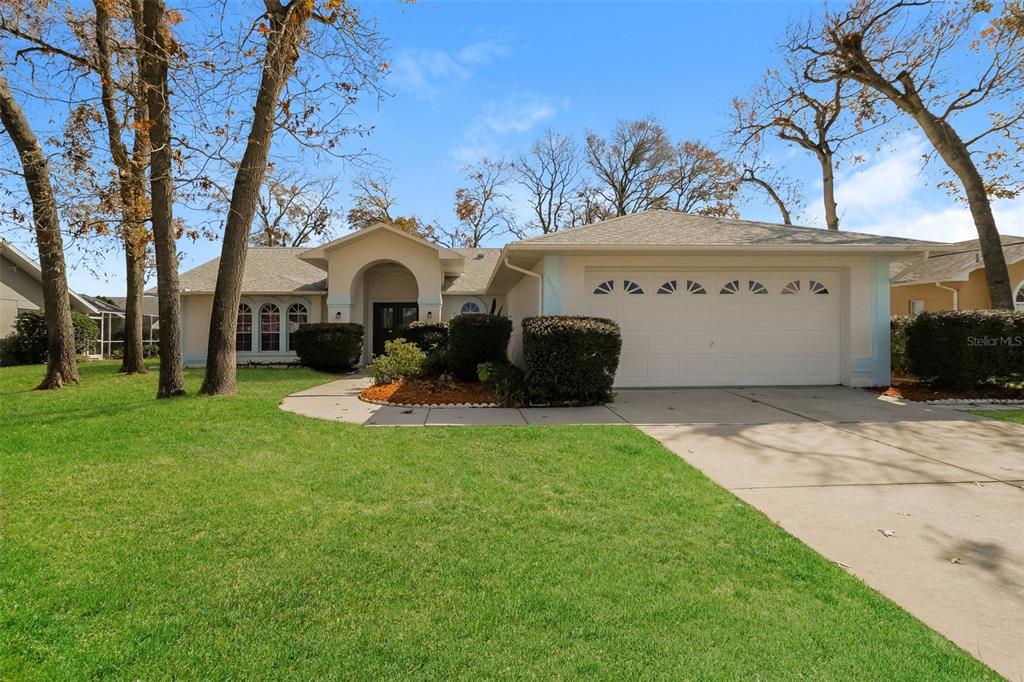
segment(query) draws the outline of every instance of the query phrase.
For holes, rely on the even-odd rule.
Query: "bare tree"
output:
[[[835,195],[834,174],[836,155],[843,144],[863,131],[863,117],[857,117],[855,126],[844,126],[842,114],[854,107],[858,98],[862,105],[871,105],[862,93],[849,93],[849,84],[841,78],[826,84],[815,83],[806,78],[798,61],[790,54],[782,70],[768,70],[761,83],[748,100],[733,100],[734,121],[731,136],[742,152],[752,150],[756,156],[762,147],[765,135],[773,135],[812,153],[819,164],[826,226],[830,230],[838,230],[840,222]]]
[[[236,387],[235,335],[248,238],[257,204],[257,196],[267,170],[271,144],[278,128],[297,143],[330,151],[350,129],[339,122],[342,112],[336,108],[325,114],[325,106],[346,107],[352,104],[361,85],[373,82],[383,71],[377,59],[381,40],[355,8],[336,0],[327,1],[322,14],[312,3],[300,0],[264,0],[265,11],[260,18],[257,31],[265,41],[255,102],[245,139],[244,150],[235,174],[226,223],[211,316],[206,371],[200,392],[205,395],[232,394]],[[295,78],[296,91],[287,90],[303,52],[317,61]]]
[[[462,169],[467,185],[456,190],[454,212],[460,224],[454,229],[443,233],[443,238],[450,246],[479,247],[486,238],[497,233],[516,231],[514,217],[508,203],[511,199],[505,190],[511,178],[511,165],[502,159],[492,160],[485,158],[479,162]]]
[[[171,108],[169,98],[168,73],[170,57],[177,51],[162,0],[143,0],[142,34],[140,42],[143,52],[142,77],[146,94],[151,150],[150,178],[153,238],[157,272],[158,306],[160,329],[158,399],[185,394],[183,373],[182,342],[179,308],[180,292],[176,243],[177,231],[173,219],[174,186],[172,163],[173,151],[171,147]]]
[[[584,181],[574,191],[567,206],[568,216],[567,227],[579,227],[614,217],[615,213],[611,206],[606,201],[594,185]]]
[[[595,189],[612,209],[614,215],[620,216],[666,205],[669,191],[666,178],[674,157],[674,148],[663,126],[652,117],[634,121],[618,121],[609,140],[593,132],[586,135],[586,159],[596,179]]]
[[[394,179],[386,175],[361,175],[352,182],[353,190],[351,197],[355,205],[348,213],[348,224],[354,229],[364,229],[380,223],[387,224],[414,235],[433,241],[438,241],[438,232],[435,226],[414,214],[406,216],[393,214],[393,209],[398,203],[391,190]]]
[[[997,14],[989,2],[946,3],[935,0],[858,0],[844,12],[827,12],[821,24],[791,31],[789,51],[806,59],[803,72],[809,82],[823,83],[851,80],[875,92],[918,126],[957,181],[946,186],[963,193],[978,232],[992,307],[1012,310],[1013,302],[1007,267],[989,198],[1018,196],[1022,188],[1018,174],[1024,161],[1021,134],[1024,123],[1024,8],[1018,0],[1003,1]],[[983,107],[989,117],[982,129],[963,135],[956,124],[959,115]],[[976,79],[960,84],[966,64],[981,62]],[[979,118],[975,114],[961,125],[966,127]],[[864,109],[856,113],[869,117],[875,112]]]
[[[529,152],[520,156],[513,164],[513,176],[516,182],[526,189],[533,217],[526,227],[530,231],[538,231],[545,235],[559,230],[572,223],[572,206],[580,170],[580,152],[575,142],[569,137],[556,133],[549,129],[542,138],[534,142]]]
[[[676,147],[673,161],[666,172],[665,178],[668,188],[668,207],[681,212],[724,217],[736,217],[738,213],[733,201],[737,192],[736,171],[733,165],[716,151],[698,141],[682,141]]]
[[[42,275],[44,314],[47,330],[48,363],[46,375],[38,389],[55,389],[67,384],[81,382],[76,362],[76,353],[64,257],[63,244],[56,202],[51,184],[47,157],[21,106],[16,100],[5,77],[0,74],[0,121],[15,147],[20,160],[27,191],[33,207],[33,219]]]
[[[254,227],[250,235],[250,246],[269,247],[280,246],[295,247],[302,246],[314,238],[322,240],[330,239],[336,230],[339,219],[339,212],[333,205],[338,193],[335,179],[303,178],[294,173],[289,173],[267,178],[258,196]]]

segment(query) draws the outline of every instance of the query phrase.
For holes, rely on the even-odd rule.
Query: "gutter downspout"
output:
[[[958,290],[951,287],[945,286],[938,282],[933,283],[939,288],[952,292],[952,296],[953,308],[954,311],[959,311]]]
[[[542,275],[534,272],[511,264],[508,256],[505,256],[503,260],[503,264],[510,269],[517,272],[536,278],[538,281],[539,292],[538,290],[538,315],[544,315],[543,302],[543,297],[544,283]]]

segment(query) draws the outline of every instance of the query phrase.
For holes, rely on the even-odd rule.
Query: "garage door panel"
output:
[[[610,294],[590,295],[588,313],[617,320],[623,329],[623,351],[616,382],[620,386],[676,386],[680,385],[833,384],[839,382],[839,303],[838,276],[835,272],[809,271],[773,272],[637,272],[608,270],[588,272],[587,283],[613,282]],[[738,294],[719,294],[724,283],[739,280]],[[687,293],[687,280],[701,283],[707,294]],[[658,288],[675,279],[676,285],[673,293],[657,294]],[[799,281],[798,294],[781,294],[788,284]],[[811,294],[812,281],[818,290],[828,290],[828,294]],[[639,287],[644,293],[629,294],[625,291]]]

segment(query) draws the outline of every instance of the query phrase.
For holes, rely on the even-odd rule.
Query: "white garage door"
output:
[[[840,304],[838,272],[831,271],[728,271],[688,270],[656,272],[594,269],[586,272],[588,314],[615,319],[622,327],[623,345],[616,385],[640,387],[655,386],[788,385],[838,384],[840,379]]]

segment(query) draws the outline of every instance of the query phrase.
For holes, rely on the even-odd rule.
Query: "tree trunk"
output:
[[[145,274],[145,256],[144,249],[141,254],[125,239],[126,287],[123,358],[120,371],[127,374],[147,373],[144,358],[143,329],[143,318],[142,309]]]
[[[206,395],[233,394],[236,389],[236,357],[235,348],[237,320],[249,233],[255,211],[259,191],[264,179],[282,89],[292,74],[298,57],[299,41],[304,34],[309,15],[300,9],[291,14],[284,6],[269,15],[270,29],[264,63],[246,147],[234,183],[225,229],[211,316],[205,377],[199,393]]]
[[[171,151],[169,93],[167,77],[168,56],[163,23],[165,11],[162,0],[145,0],[143,4],[144,46],[143,77],[146,89],[150,126],[151,159],[150,168],[153,240],[156,259],[160,330],[158,399],[185,394],[183,375],[182,348],[179,307],[179,291],[176,232],[173,222],[173,184]]]
[[[982,253],[991,307],[997,309],[1014,310],[1011,283],[999,233],[997,229],[984,181],[975,164],[969,150],[955,130],[945,121],[923,111],[914,117],[924,133],[948,166],[961,181],[979,238],[979,245]]]
[[[823,200],[825,212],[826,225],[828,230],[837,231],[839,228],[839,218],[837,212],[837,203],[835,198],[834,185],[834,171],[831,153],[823,153],[819,151],[817,154],[821,169],[822,175]]]
[[[48,366],[46,376],[37,389],[55,389],[70,383],[81,383],[76,362],[76,353],[62,241],[56,202],[51,185],[47,159],[36,136],[11,91],[6,78],[0,75],[0,120],[18,152],[28,193],[33,207],[33,218],[41,268],[45,318],[47,333]]]
[[[145,96],[140,87],[135,93],[135,118],[133,156],[129,156],[127,148],[122,139],[122,124],[117,108],[117,94],[112,71],[111,16],[106,1],[95,0],[95,35],[97,47],[96,59],[100,80],[102,106],[105,118],[111,157],[118,172],[117,180],[122,216],[120,232],[124,244],[126,265],[126,297],[122,362],[121,371],[130,374],[146,372],[143,347],[142,300],[144,285],[144,258],[148,236],[142,222],[145,212],[145,170],[148,154],[148,137],[144,123],[146,118]],[[133,4],[133,21],[138,31],[140,18],[136,15],[140,9]]]

